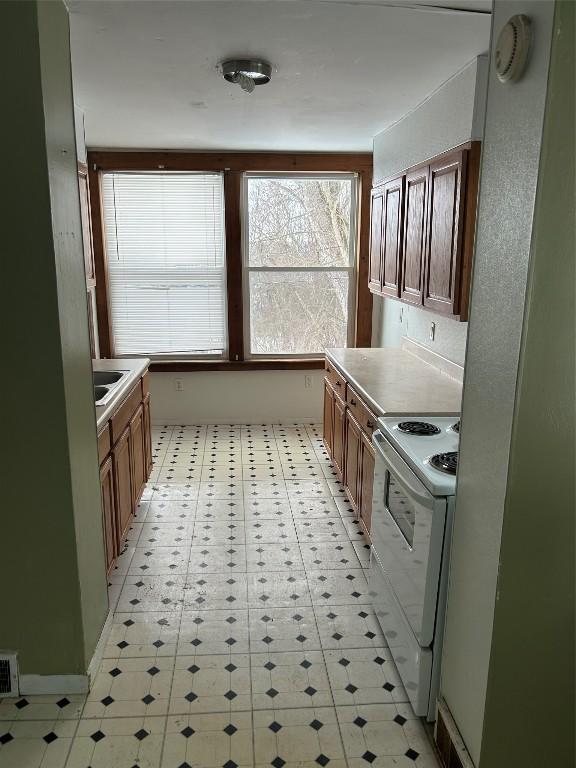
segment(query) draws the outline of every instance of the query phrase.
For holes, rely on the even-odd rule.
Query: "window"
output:
[[[222,357],[226,348],[226,294],[223,180],[222,173],[154,172],[108,172],[102,174],[102,205],[108,276],[108,293],[113,354],[117,356],[143,355],[158,359],[183,359],[201,357]]]
[[[318,356],[328,347],[344,347],[353,342],[356,244],[356,205],[357,183],[356,174],[244,174],[244,306],[245,346],[251,356]]]

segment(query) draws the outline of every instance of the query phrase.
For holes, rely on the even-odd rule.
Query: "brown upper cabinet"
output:
[[[406,173],[405,214],[405,225],[403,229],[403,258],[400,297],[407,302],[417,304],[422,304],[422,287],[424,255],[426,242],[426,231],[428,188],[428,167]]]
[[[372,195],[370,260],[369,279],[369,289],[376,293],[397,297],[399,293],[400,261],[404,187],[404,177],[398,177],[376,188]]]
[[[389,296],[442,313],[460,320],[467,320],[470,281],[476,214],[479,172],[480,142],[469,142],[461,147],[406,171],[400,176],[377,186],[372,192],[370,264],[370,289],[373,293]]]

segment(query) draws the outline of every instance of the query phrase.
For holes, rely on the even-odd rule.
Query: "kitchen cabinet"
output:
[[[333,421],[332,450],[332,460],[340,476],[343,477],[343,473],[345,453],[345,402],[335,391],[334,396]]]
[[[338,475],[346,490],[350,502],[365,532],[369,536],[372,502],[372,493],[374,466],[374,454],[371,450],[371,437],[377,423],[377,418],[342,374],[327,360],[325,366],[324,395],[324,442]],[[339,383],[343,397],[335,391],[334,383]]]
[[[380,293],[382,286],[381,278],[382,260],[382,236],[383,214],[383,203],[384,195],[383,188],[378,187],[372,190],[371,199],[371,229],[369,259],[369,289],[375,293]]]
[[[408,303],[422,304],[422,288],[424,255],[426,243],[426,220],[428,177],[428,167],[423,168],[406,174],[405,211],[405,225],[403,231],[403,261],[401,271],[401,298]]]
[[[100,468],[100,480],[102,504],[103,530],[104,536],[106,563],[106,572],[109,573],[118,554],[117,546],[114,491],[113,472],[113,465],[112,458],[108,457],[103,463]]]
[[[369,285],[372,290],[383,295],[399,296],[399,284],[401,244],[401,227],[403,210],[404,178],[400,177],[380,186],[373,191],[372,199]]]
[[[325,377],[324,384],[323,429],[323,438],[326,449],[331,456],[333,452],[333,421],[334,399],[334,391],[328,379]]]
[[[359,521],[366,535],[369,537],[371,524],[373,487],[374,483],[375,454],[370,437],[363,431],[360,436],[361,442],[360,447],[359,482]]]
[[[128,530],[146,483],[152,470],[152,454],[150,408],[150,396],[147,383],[147,373],[136,380],[107,420],[98,430],[98,452],[100,467],[103,527],[106,551],[106,566],[109,573],[122,547],[123,540]]]
[[[425,254],[423,302],[425,307],[447,314],[457,314],[459,297],[457,290],[459,283],[461,244],[463,217],[462,192],[466,169],[464,152],[457,152],[429,166],[429,191],[428,204],[429,212],[427,218],[428,230]]]
[[[115,495],[116,529],[118,541],[122,541],[128,529],[134,508],[134,501],[132,476],[133,470],[132,447],[132,441],[129,427],[127,427],[122,434],[112,449],[112,456],[115,484]]]
[[[359,483],[360,456],[361,446],[361,428],[349,409],[346,410],[346,428],[345,443],[346,447],[345,456],[344,483],[346,489],[353,508],[357,512],[360,506]]]
[[[400,177],[385,182],[373,189],[371,216],[370,274],[369,287],[373,293],[390,296],[460,320],[467,320],[476,217],[480,160],[480,142],[474,141],[405,171]]]
[[[148,478],[152,470],[153,463],[152,456],[151,425],[150,398],[150,394],[146,393],[143,400],[144,422],[145,459],[146,472],[145,470],[146,478]]]

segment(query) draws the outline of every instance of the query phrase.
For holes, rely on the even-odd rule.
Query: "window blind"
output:
[[[225,299],[226,282],[225,269],[223,176],[219,173],[104,173],[102,179],[102,195],[108,269],[110,310],[114,352],[116,356],[144,355],[157,358],[167,357],[178,358],[222,355],[226,346]]]

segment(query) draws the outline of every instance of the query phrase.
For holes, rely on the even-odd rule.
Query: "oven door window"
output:
[[[387,474],[385,496],[385,504],[390,514],[406,541],[411,550],[413,549],[416,514],[415,506],[401,484],[397,482],[393,475],[388,470]]]

